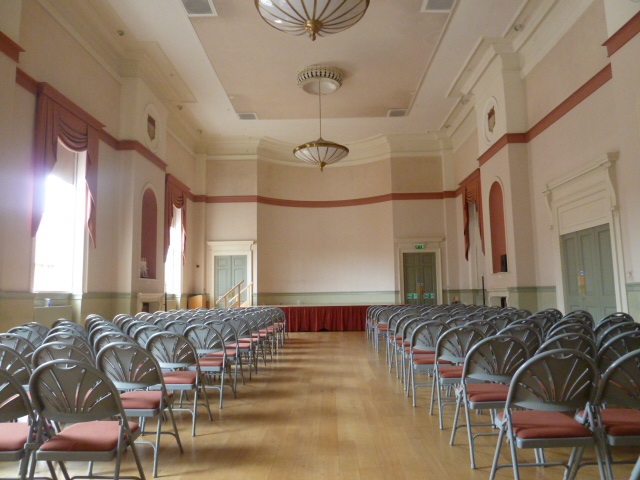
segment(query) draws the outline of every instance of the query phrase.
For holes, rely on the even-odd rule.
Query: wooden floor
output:
[[[367,343],[363,332],[321,332],[317,333],[293,333],[285,346],[270,364],[239,389],[237,400],[228,391],[221,411],[213,401],[214,422],[209,422],[203,411],[199,415],[198,436],[190,437],[190,419],[188,414],[177,413],[185,453],[180,456],[173,438],[164,436],[159,468],[160,478],[200,480],[247,479],[295,480],[306,479],[487,479],[494,448],[495,436],[478,439],[478,470],[470,470],[464,431],[460,431],[459,446],[448,446],[450,430],[439,431],[436,417],[428,414],[426,388],[420,395],[419,406],[413,409],[409,399],[402,395],[402,386],[386,369],[383,352],[377,355]],[[522,469],[523,479],[562,478],[563,469],[555,467]],[[152,453],[149,447],[139,446],[146,472],[150,479]],[[599,478],[595,467],[584,467],[580,472],[580,479]],[[123,474],[134,474],[133,462],[129,454],[125,460]],[[616,468],[617,478],[628,478],[631,465]],[[514,478],[510,468],[498,471],[498,479]],[[81,464],[70,464],[73,474],[85,474]],[[0,468],[1,477],[13,476],[15,469]],[[111,465],[101,464],[96,470],[107,474]],[[40,464],[37,471],[44,476],[46,469]],[[446,425],[451,426],[451,417],[447,417]],[[592,451],[584,454],[592,458]]]

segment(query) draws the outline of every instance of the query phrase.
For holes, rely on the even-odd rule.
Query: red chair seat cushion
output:
[[[194,371],[173,371],[162,374],[166,385],[187,384],[196,384],[198,372]]]
[[[30,429],[28,423],[2,423],[0,426],[0,451],[5,452],[13,452],[23,449],[28,439]]]
[[[592,436],[592,432],[586,427],[575,420],[571,417],[560,412],[549,412],[530,410],[516,411],[511,412],[513,429],[516,436],[522,439],[566,438],[569,437],[588,437]]]
[[[133,391],[120,394],[122,405],[125,410],[135,410],[139,409],[146,410],[151,410],[160,408],[162,397],[162,391]]]
[[[203,367],[222,367],[225,361],[221,358],[211,357],[207,357],[205,358],[201,358],[199,361],[200,366]]]
[[[214,358],[221,357],[225,354],[224,353],[223,351],[219,351],[217,352],[213,352],[205,354],[203,358]],[[236,351],[235,347],[233,348],[226,348],[226,355],[229,356],[234,356],[236,355]]]
[[[449,378],[453,379],[462,377],[463,366],[451,365],[446,365],[444,366],[438,367],[439,376],[442,378]],[[445,362],[439,361],[440,365]]]
[[[467,398],[472,402],[495,402],[506,401],[508,394],[509,388],[507,385],[491,383],[470,383],[466,385]]]
[[[119,421],[93,421],[71,425],[55,436],[43,444],[40,449],[44,451],[109,451],[113,450],[117,447],[119,434]],[[128,422],[133,433],[139,428],[136,422]]]
[[[388,331],[388,324],[377,324],[377,329],[380,331]]]
[[[602,410],[601,415],[604,428],[609,435],[616,436],[636,436],[640,435],[640,410],[617,408],[607,408]]]

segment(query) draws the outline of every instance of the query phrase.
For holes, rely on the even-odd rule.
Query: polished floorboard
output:
[[[239,387],[236,400],[227,389],[223,410],[217,408],[217,394],[211,394],[214,422],[209,422],[203,410],[199,413],[197,437],[191,437],[189,413],[176,413],[185,453],[179,454],[173,437],[163,437],[160,452],[159,477],[178,480],[238,480],[363,479],[488,479],[496,437],[482,437],[477,442],[477,470],[470,470],[465,430],[459,430],[456,446],[449,446],[452,408],[447,414],[445,431],[438,430],[437,416],[429,416],[427,404],[428,388],[419,393],[419,407],[413,408],[400,383],[386,368],[383,351],[377,355],[367,342],[363,332],[318,332],[314,333],[291,333],[287,343],[267,366],[260,365],[259,373]],[[564,473],[561,467],[521,468],[522,479],[560,479]],[[139,448],[147,478],[151,478],[152,449],[142,444]],[[599,479],[596,467],[588,466],[580,470],[578,479]],[[135,474],[132,458],[128,453],[123,464],[123,475]],[[628,478],[632,467],[627,465],[615,468],[616,478]],[[96,473],[110,475],[112,464],[96,464]],[[71,474],[84,475],[84,464],[70,463]],[[15,469],[4,464],[0,471],[1,477],[14,476]],[[497,479],[514,478],[511,468],[498,471]],[[548,458],[566,459],[568,451],[548,452]],[[38,464],[37,476],[47,474],[44,464]],[[522,452],[523,459],[533,460],[529,452]],[[508,449],[504,448],[502,461],[508,460]],[[585,459],[593,458],[593,452],[586,450]],[[628,459],[634,452],[622,452]]]

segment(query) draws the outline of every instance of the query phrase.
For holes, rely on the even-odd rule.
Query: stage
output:
[[[366,312],[369,307],[368,305],[356,305],[354,306],[284,306],[278,307],[284,311],[287,319],[287,329],[291,332],[343,331],[365,331]]]

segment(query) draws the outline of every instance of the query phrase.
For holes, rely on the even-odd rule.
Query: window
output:
[[[45,201],[42,219],[35,240],[33,292],[82,292],[84,264],[85,238],[86,187],[84,182],[85,154],[72,152],[59,142],[57,160],[52,173],[47,176],[45,183]]]
[[[165,263],[165,276],[166,292],[170,294],[180,295],[182,286],[182,267],[183,235],[182,210],[172,206],[173,210],[173,217],[169,231],[170,241]]]

